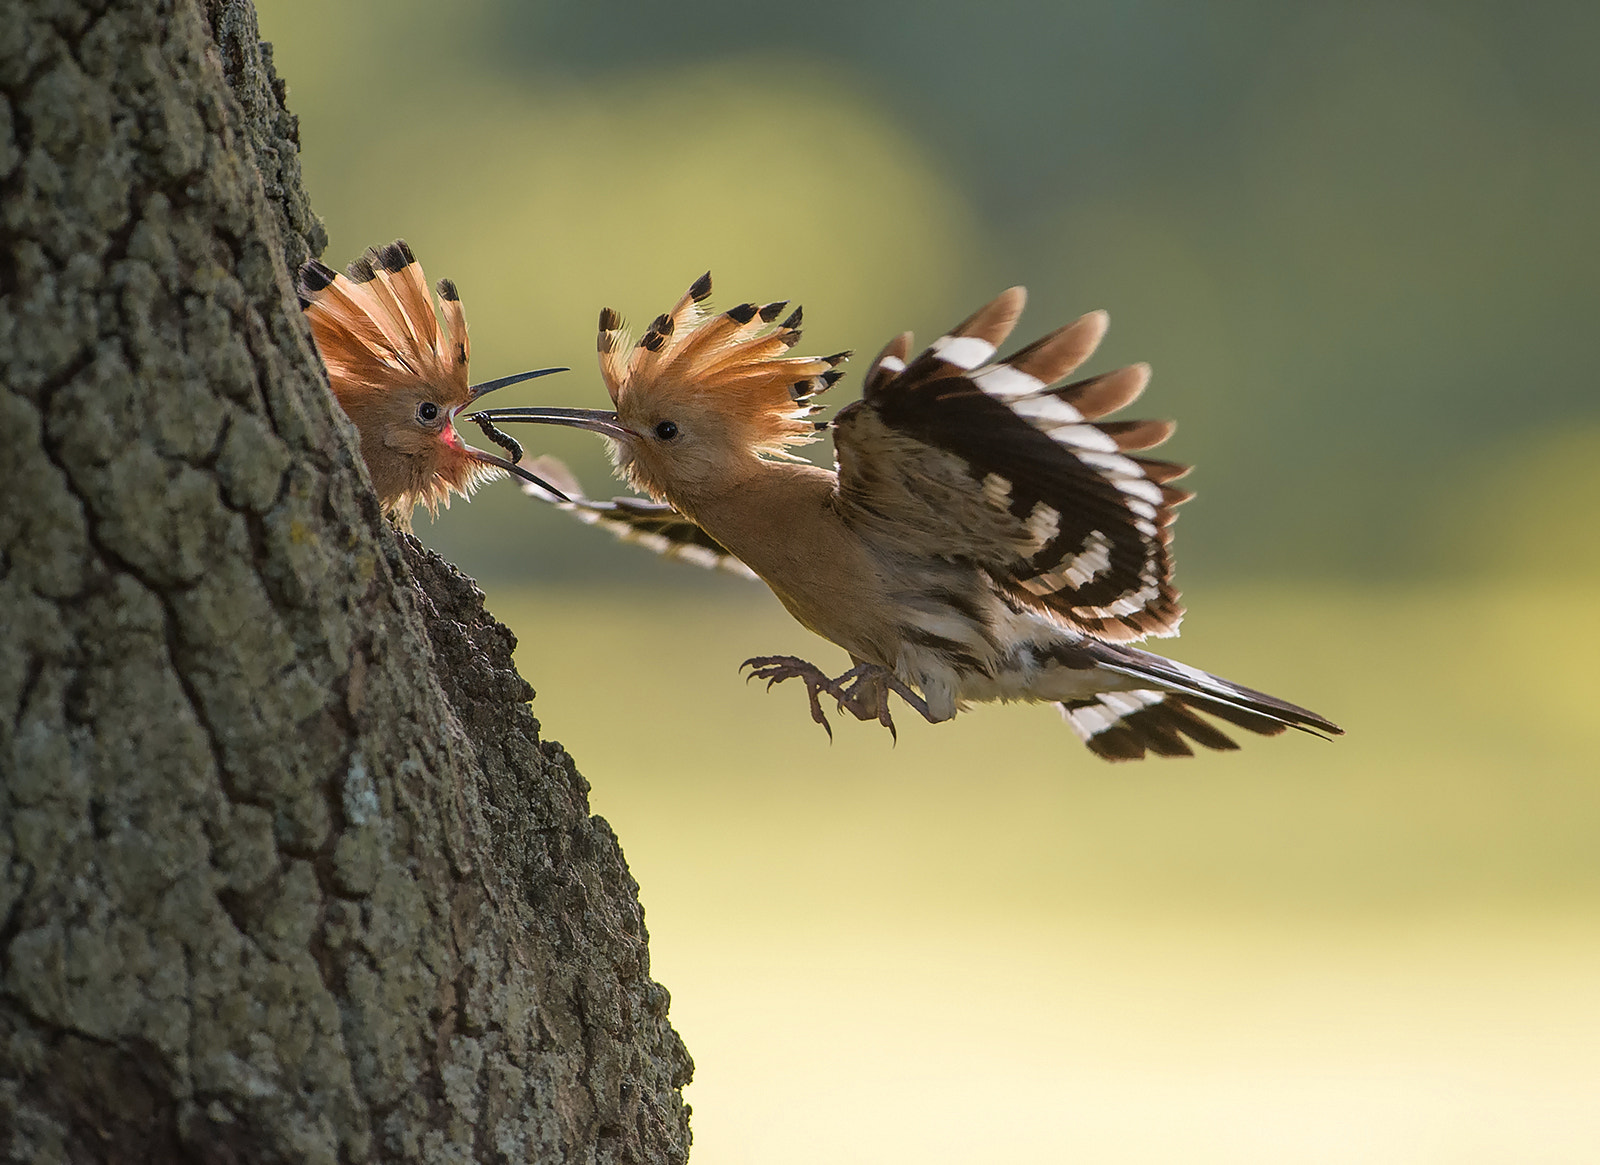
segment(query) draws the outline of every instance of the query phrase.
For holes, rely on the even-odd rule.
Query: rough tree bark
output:
[[[558,744],[540,741],[507,631],[484,612],[480,592],[446,563],[386,527],[318,369],[288,275],[323,239],[299,181],[296,131],[247,0],[7,0],[0,30],[0,637],[0,1149],[10,1161],[681,1161],[687,1156],[687,1053],[666,1020],[667,993],[650,980],[638,891],[607,824],[588,815],[586,784]]]

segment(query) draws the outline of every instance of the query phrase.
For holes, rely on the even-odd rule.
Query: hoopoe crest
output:
[[[337,400],[359,431],[363,456],[383,507],[405,525],[418,503],[433,514],[455,494],[468,497],[479,484],[508,472],[525,476],[514,464],[465,444],[455,426],[458,412],[495,388],[565,369],[543,369],[476,386],[469,384],[470,343],[464,310],[454,282],[444,278],[437,284],[437,311],[421,266],[403,239],[365,253],[340,274],[314,259],[299,271],[299,290],[304,311]]]
[[[615,444],[619,467],[632,485],[664,501],[675,485],[724,481],[734,466],[747,459],[790,456],[788,449],[817,439],[817,426],[809,418],[821,410],[810,399],[836,382],[848,351],[822,358],[788,356],[800,337],[801,312],[798,308],[774,326],[786,302],[745,303],[708,318],[702,307],[712,289],[708,271],[667,312],[657,316],[637,343],[633,345],[621,317],[609,307],[600,313],[597,347],[601,374],[622,428],[649,438]]]

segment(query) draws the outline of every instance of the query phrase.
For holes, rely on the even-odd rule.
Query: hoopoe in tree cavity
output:
[[[1025,291],[1012,287],[913,359],[909,332],[891,341],[866,370],[863,399],[842,409],[830,425],[811,421],[813,396],[836,382],[845,353],[817,360],[785,355],[798,338],[799,310],[773,329],[781,304],[743,304],[706,319],[698,307],[711,291],[708,274],[630,350],[615,311],[600,314],[600,369],[616,410],[508,407],[481,414],[491,423],[526,422],[578,426],[608,438],[620,475],[655,501],[551,500],[647,544],[711,565],[731,556],[767,583],[797,621],[848,651],[854,666],[834,678],[794,656],[747,659],[753,678],[803,681],[814,721],[829,727],[818,698],[826,693],[842,710],[893,729],[887,698],[895,693],[930,722],[945,721],[971,702],[1052,701],[1092,752],[1110,761],[1193,754],[1189,742],[1224,751],[1238,745],[1204,715],[1268,736],[1293,728],[1320,735],[1342,730],[1314,712],[1135,647],[1133,640],[1176,634],[1183,611],[1171,577],[1171,522],[1190,494],[1169,484],[1188,470],[1173,463],[1128,455],[1159,445],[1174,429],[1168,421],[1101,421],[1139,396],[1150,374],[1143,364],[1060,385],[1094,351],[1108,326],[1105,312],[1090,313],[999,361],[993,359],[1023,310]],[[787,451],[831,427],[837,453],[834,472],[801,461]]]
[[[470,345],[464,311],[454,282],[444,279],[437,284],[442,330],[422,268],[403,239],[368,251],[340,274],[314,259],[299,270],[299,296],[335,396],[358,430],[363,457],[384,509],[405,529],[417,503],[435,515],[441,503],[448,507],[451,493],[469,496],[478,485],[506,471],[556,495],[560,489],[534,476],[512,462],[466,445],[454,426],[458,412],[492,390],[567,369],[540,369],[473,386],[468,383]]]

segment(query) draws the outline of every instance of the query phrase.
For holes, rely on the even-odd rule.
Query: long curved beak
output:
[[[469,387],[470,401],[475,401],[482,396],[499,389],[551,374],[569,371],[567,367],[552,367],[515,374]]]
[[[615,440],[627,440],[635,435],[621,424],[615,411],[554,407],[518,407],[480,411],[470,415],[468,419],[483,417],[496,424],[507,422],[547,424],[581,428]]]

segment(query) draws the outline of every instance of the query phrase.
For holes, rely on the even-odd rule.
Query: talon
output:
[[[824,727],[831,744],[833,738],[831,725],[821,709],[814,692],[811,692],[811,705],[814,721]]]
[[[751,657],[740,665],[740,670],[750,669],[745,681],[757,678],[767,680],[767,690],[787,679],[800,679],[806,687],[808,703],[813,721],[823,726],[831,741],[833,737],[831,725],[821,707],[820,696],[824,692],[833,697],[840,712],[847,712],[862,722],[875,720],[889,731],[893,742],[898,744],[898,733],[890,712],[888,698],[891,691],[899,695],[918,712],[931,721],[926,702],[885,668],[874,664],[859,662],[838,677],[830,678],[814,665],[794,656]]]

